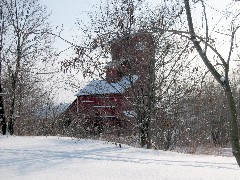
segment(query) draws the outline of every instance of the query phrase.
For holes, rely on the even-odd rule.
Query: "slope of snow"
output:
[[[233,157],[207,156],[180,154],[173,152],[169,152],[134,148],[123,145],[121,149],[113,143],[101,141],[83,140],[78,140],[69,138],[47,137],[14,137],[0,136],[0,175],[1,179],[13,180],[136,180],[224,180],[240,180],[240,169],[237,165]]]

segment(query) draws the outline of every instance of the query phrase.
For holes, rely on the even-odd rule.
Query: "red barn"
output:
[[[68,109],[69,110],[74,113],[81,114],[92,127],[108,125],[117,125],[122,127],[130,125],[136,115],[134,111],[132,98],[133,96],[133,90],[136,96],[144,96],[146,93],[146,86],[148,79],[148,68],[151,60],[154,56],[153,39],[151,35],[146,33],[132,35],[113,41],[111,45],[111,49],[112,61],[106,65],[106,80],[93,80],[76,94],[77,98]]]

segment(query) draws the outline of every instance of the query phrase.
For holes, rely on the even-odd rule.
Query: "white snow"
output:
[[[128,117],[136,117],[137,115],[138,114],[134,111],[123,111],[124,115]]]
[[[140,50],[141,51],[145,49],[145,45],[144,42],[138,42],[135,46],[135,47],[136,50]]]
[[[130,86],[131,85],[131,81],[134,83],[138,78],[138,76],[136,75],[132,75],[131,78],[128,76],[124,76],[119,82],[111,83],[106,82],[108,81],[102,80],[94,80],[92,81],[77,93],[76,96],[86,95],[99,94],[117,94],[125,92]]]
[[[225,81],[225,77],[223,76],[222,75],[220,79],[223,83]]]
[[[88,140],[80,140],[68,138],[48,137],[24,137],[0,136],[0,175],[1,179],[14,180],[240,180],[240,169],[233,157],[228,157],[197,155],[179,154],[175,152],[160,151],[134,148],[124,145],[120,148],[113,143],[109,142]]]
[[[115,60],[108,62],[107,63],[104,67],[105,69],[110,68],[116,66],[114,67],[119,67],[117,66],[121,65],[122,62],[123,64],[123,62],[128,60],[126,59],[119,59],[121,60],[117,59],[119,60]]]

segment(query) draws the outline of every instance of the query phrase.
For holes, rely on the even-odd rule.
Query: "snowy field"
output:
[[[0,136],[0,179],[13,180],[179,180],[240,180],[240,169],[237,165],[233,157],[223,157],[217,156],[195,155],[181,154],[173,152],[169,152],[134,148],[124,145],[120,148],[114,144],[102,141],[82,140],[78,140],[69,138],[47,137],[14,137]]]

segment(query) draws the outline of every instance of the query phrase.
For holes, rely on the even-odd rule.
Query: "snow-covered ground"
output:
[[[68,138],[48,137],[20,137],[0,136],[0,179],[13,180],[90,180],[150,180],[204,180],[240,180],[240,169],[237,165],[233,157],[223,157],[217,156],[195,155],[181,154],[174,152],[169,152],[134,148],[124,145],[120,148],[114,144],[109,142],[86,140],[80,140]]]

